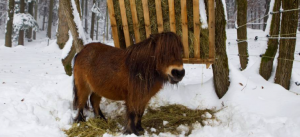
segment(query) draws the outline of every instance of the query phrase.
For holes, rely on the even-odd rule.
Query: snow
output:
[[[275,0],[272,0],[270,1],[269,14],[268,12],[269,16],[267,22],[266,29],[265,30],[266,34],[269,34],[271,26],[272,16],[274,14],[270,14],[272,11],[273,13],[274,8]]]
[[[202,26],[200,27],[204,28],[208,28],[207,17],[205,6],[204,0],[200,0],[199,3],[199,5],[200,9],[199,7],[200,15],[200,19],[202,23]]]
[[[260,62],[260,54],[265,52],[266,46],[266,39],[260,39],[257,41],[249,41],[249,63],[247,69],[240,71],[239,60],[236,39],[236,29],[227,30],[228,41],[227,50],[230,72],[230,86],[228,92],[222,99],[218,99],[214,89],[212,75],[212,68],[206,69],[204,65],[183,65],[186,70],[186,75],[183,80],[176,87],[168,84],[151,100],[149,105],[155,107],[171,104],[181,104],[193,109],[207,109],[207,108],[220,110],[217,114],[213,115],[209,113],[202,115],[208,119],[203,122],[206,126],[202,126],[197,121],[193,126],[190,137],[197,137],[201,136],[210,137],[300,137],[300,109],[296,109],[300,107],[300,87],[293,84],[300,81],[300,62],[294,62],[290,90],[286,90],[279,85],[273,83],[272,78],[268,81],[265,80],[258,74]],[[52,137],[62,137],[66,136],[62,130],[69,129],[76,114],[72,109],[72,77],[65,75],[63,67],[61,63],[61,57],[64,51],[60,50],[57,45],[55,40],[50,40],[49,46],[47,46],[47,39],[40,39],[29,43],[25,43],[26,46],[15,46],[11,49],[4,46],[4,40],[0,39],[0,122],[0,136],[9,137],[14,137],[18,136],[27,137],[39,136]],[[107,117],[113,117],[124,112],[123,102],[116,102],[103,99],[101,103],[101,108]],[[183,136],[188,130],[184,125],[180,125],[177,129],[183,132],[179,135],[174,135],[170,133],[160,133],[158,134],[148,133],[144,136],[165,137],[174,136]],[[248,29],[248,38],[261,37],[265,36],[264,32],[260,30],[254,30]],[[116,136],[127,137],[133,137],[136,135],[123,135],[119,132]],[[297,40],[296,53],[300,52],[299,40]],[[295,53],[295,60],[300,60],[300,56]],[[93,113],[88,111],[87,116],[92,117]],[[112,137],[113,135],[106,133],[104,137]],[[37,32],[39,37],[41,32]],[[167,120],[163,123],[167,124]]]
[[[62,51],[61,59],[65,59],[68,55],[71,50],[71,48],[73,44],[73,38],[70,31],[69,32],[69,38],[64,47]]]
[[[83,43],[84,45],[88,43],[89,42],[87,38],[86,37],[84,30],[82,26],[83,26],[80,18],[79,12],[77,11],[76,4],[74,0],[71,0],[72,7],[73,11],[74,21],[76,25],[78,33],[79,33],[79,38],[83,40]]]

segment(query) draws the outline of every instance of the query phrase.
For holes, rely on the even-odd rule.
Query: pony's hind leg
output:
[[[95,93],[92,93],[90,97],[90,102],[93,108],[95,117],[100,117],[104,119],[106,122],[106,119],[102,112],[100,108],[101,96],[99,96]]]
[[[85,121],[85,117],[83,113],[83,111],[87,103],[88,98],[90,93],[90,89],[87,84],[83,81],[81,80],[77,80],[76,78],[75,83],[75,85],[77,89],[77,90],[75,95],[77,99],[74,102],[76,105],[77,103],[78,113],[75,119],[73,120],[76,122],[81,122]]]

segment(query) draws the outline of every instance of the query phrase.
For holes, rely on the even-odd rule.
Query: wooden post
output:
[[[175,34],[176,32],[176,26],[175,13],[174,0],[168,0],[169,7],[169,11],[170,25],[170,31],[174,32]]]
[[[114,9],[113,4],[113,0],[107,0],[107,4],[110,18],[112,31],[113,39],[114,39],[114,43],[115,47],[120,48],[118,33],[116,20],[115,17]]]
[[[130,36],[129,34],[128,23],[126,13],[125,3],[124,0],[119,0],[120,9],[122,20],[122,22],[124,34],[125,39],[126,47],[129,47],[131,44]]]
[[[200,58],[200,28],[201,30],[200,24],[200,20],[199,5],[199,0],[193,0],[193,16],[194,22],[193,20],[194,24],[194,58]]]
[[[158,31],[159,33],[163,32],[163,20],[162,13],[161,4],[161,0],[155,0],[156,13],[157,17],[157,21]]]
[[[151,34],[151,29],[150,20],[149,13],[148,4],[148,0],[142,0],[143,9],[144,17],[145,26],[146,34],[147,38],[149,38]]]
[[[182,40],[184,48],[184,58],[189,58],[189,52],[188,37],[188,29],[187,22],[188,24],[187,19],[187,13],[186,0],[181,0],[181,11],[182,27]]]
[[[139,23],[137,15],[136,6],[135,0],[130,0],[131,13],[132,13],[133,26],[135,38],[135,42],[138,43],[140,42],[140,36],[139,27]]]
[[[214,0],[208,0],[208,4],[209,16],[209,58],[211,59],[215,59],[215,4]]]

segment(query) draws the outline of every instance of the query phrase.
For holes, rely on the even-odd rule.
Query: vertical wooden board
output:
[[[119,0],[120,9],[122,20],[123,29],[125,38],[126,46],[127,47],[129,47],[131,44],[130,36],[128,27],[128,23],[126,14],[126,10],[124,0]]]
[[[168,0],[169,6],[169,11],[170,25],[170,30],[175,33],[176,33],[176,26],[175,13],[175,9],[174,0]]]
[[[146,34],[147,38],[149,38],[151,34],[151,29],[150,20],[149,13],[148,4],[148,0],[142,0],[143,10],[144,14],[144,18],[145,26]]]
[[[209,0],[208,2],[209,18],[209,58],[213,58],[214,60],[215,56],[215,4],[214,0]]]
[[[139,23],[137,15],[136,6],[135,0],[130,0],[130,5],[132,17],[133,25],[134,32],[135,38],[136,43],[140,42],[140,36],[139,27]]]
[[[162,11],[161,4],[161,0],[155,0],[155,4],[157,17],[157,21],[158,31],[159,33],[163,32],[163,20]]]
[[[181,0],[181,11],[182,27],[182,40],[184,47],[184,58],[189,58],[189,51],[188,38],[188,34],[187,13],[186,0]]]
[[[194,58],[200,58],[200,28],[201,30],[200,24],[200,20],[199,5],[199,0],[193,0],[193,12],[194,28]]]
[[[114,9],[113,4],[113,0],[107,0],[107,3],[109,14],[110,19],[111,23],[112,33],[114,41],[114,43],[115,47],[120,48],[120,46],[118,34],[117,25],[115,17]]]

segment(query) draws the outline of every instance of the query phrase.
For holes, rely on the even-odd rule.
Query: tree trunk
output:
[[[36,1],[35,4],[35,12],[34,17],[37,22],[38,9],[38,1]],[[33,39],[36,40],[36,32],[34,30],[33,35]]]
[[[94,35],[94,31],[95,17],[95,13],[92,13],[91,24],[90,36],[93,41]],[[96,2],[96,0],[93,0],[93,4],[97,3]]]
[[[24,30],[20,30],[19,32],[18,45],[24,45]],[[20,13],[24,13],[25,9],[25,0],[20,0]]]
[[[45,21],[47,8],[46,5],[47,5],[47,1],[45,1],[43,15],[43,21],[42,30],[45,30]]]
[[[224,7],[222,3],[222,0],[216,0],[215,3],[216,1],[215,24],[216,29],[215,38],[215,45],[216,59],[214,64],[212,65],[213,69],[213,74],[215,91],[219,98],[223,97],[227,91],[230,84],[229,79],[229,71],[228,60],[226,50],[226,23],[225,16]]]
[[[81,0],[81,14],[83,17],[84,13],[84,0]],[[83,22],[82,23],[83,25]]]
[[[247,22],[247,0],[238,0],[237,3],[237,22],[238,26],[242,26],[243,27],[238,28],[237,31],[237,36],[239,41],[245,41],[243,42],[239,42],[238,45],[239,55],[241,67],[241,70],[243,70],[247,67],[248,61],[248,44],[246,40],[247,40],[247,25],[243,26],[242,25],[246,24]]]
[[[63,50],[65,43],[68,41],[69,37],[69,33],[68,35],[69,30],[67,20],[65,16],[64,12],[62,8],[63,8],[63,7],[62,3],[63,4],[62,0],[60,0],[59,3],[58,15],[59,17],[57,37],[57,44],[61,50],[62,48]]]
[[[85,31],[87,34],[88,30],[88,19],[87,21],[88,15],[88,10],[87,12],[88,6],[88,0],[85,0],[85,18],[84,16],[85,20]]]
[[[66,19],[73,38],[73,44],[71,49],[67,57],[63,59],[62,58],[62,62],[64,66],[65,70],[68,75],[72,75],[72,70],[71,63],[73,58],[75,54],[75,53],[79,53],[83,47],[83,43],[82,39],[79,39],[79,34],[77,30],[77,27],[74,21],[74,19],[71,2],[70,0],[62,0],[63,9],[65,16]],[[75,0],[76,5],[77,7],[78,13],[80,13],[80,9],[79,0]]]
[[[266,9],[265,16],[269,14],[270,6],[270,4],[271,0],[266,0],[265,9]],[[263,31],[265,31],[267,25],[267,21],[269,16],[268,16],[264,18]]]
[[[261,60],[260,68],[259,72],[262,77],[267,80],[270,78],[272,72],[273,66],[274,58],[277,52],[279,41],[278,39],[269,39],[268,42],[268,47],[264,55]],[[280,22],[281,14],[273,14],[272,17],[271,26],[269,34],[271,36],[277,37],[279,35],[280,29]],[[275,0],[273,11],[279,11],[281,6],[281,0]],[[267,57],[264,57],[265,56]]]
[[[290,87],[290,82],[292,71],[294,57],[295,49],[296,39],[281,39],[280,42],[279,52],[278,63],[275,78],[275,83],[282,85],[284,88],[289,89]],[[281,32],[280,32],[282,37],[296,37],[297,28],[298,24],[298,10],[296,11],[291,11],[282,13],[281,28]],[[282,0],[282,6],[283,10],[296,9],[298,8],[298,0]],[[292,34],[290,35],[283,35],[281,34]]]
[[[28,8],[28,13],[33,16],[33,6],[34,2],[32,0],[30,3],[29,1]],[[32,27],[30,27],[27,32],[29,33],[27,35],[28,41],[29,42],[33,41],[32,40]]]
[[[110,39],[109,38],[108,36],[109,34],[109,23],[108,10],[107,5],[106,7],[106,19],[105,17],[106,21],[106,40]]]
[[[53,10],[54,0],[50,0],[49,6],[48,23],[47,36],[50,40],[51,38],[51,32],[52,28],[53,14]]]
[[[6,25],[5,41],[5,46],[8,47],[12,47],[12,38],[13,24],[14,8],[14,2],[15,4],[14,0],[9,0],[9,6],[7,12],[8,17]]]

